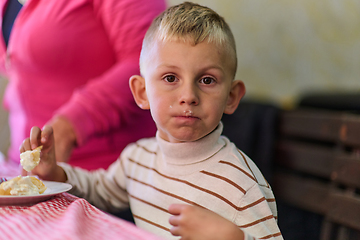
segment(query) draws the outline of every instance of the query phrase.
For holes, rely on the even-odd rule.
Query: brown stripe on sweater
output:
[[[255,178],[253,177],[255,176],[253,176],[244,170],[237,166],[232,163],[221,160],[220,159],[219,163],[226,164],[231,166],[239,170],[244,173],[244,174],[250,178],[254,181],[257,182]]]
[[[155,169],[144,166],[146,168],[152,170],[161,176],[168,179],[179,182],[183,183],[196,189],[207,193],[214,196],[221,200],[225,202],[229,205],[236,209],[239,209],[239,207],[238,207],[227,199],[220,195],[207,189],[203,188],[200,187],[192,183],[188,182],[184,180],[179,179],[167,176],[163,174],[162,174]],[[132,176],[127,176],[127,178],[131,179],[140,183],[150,186],[150,185],[147,184],[143,182],[138,181],[138,180],[131,177]],[[153,186],[150,187],[152,187],[157,190],[160,191],[160,189],[158,189]],[[140,163],[134,162],[142,166]],[[166,192],[169,194],[171,193]]]
[[[197,189],[205,192],[218,198],[222,200],[231,206],[239,211],[240,211],[244,210],[248,208],[248,206],[243,207],[239,207],[235,205],[227,199],[220,195],[206,189],[200,187],[196,185],[186,181],[168,176],[165,175],[157,171],[156,169],[152,168],[149,167],[137,162],[134,160],[129,158],[129,162],[130,161],[140,166],[153,171],[165,178],[175,181],[181,182]],[[257,201],[251,204],[249,204],[249,206],[253,206],[265,200],[265,198],[262,198]],[[134,179],[133,180],[140,182],[138,180]],[[130,178],[132,177],[128,176],[126,177]],[[151,185],[145,184],[149,186]],[[150,186],[154,188],[156,187]]]
[[[259,199],[258,200],[253,202],[254,203],[251,203],[243,207],[239,207],[239,209],[244,210],[252,207],[256,205],[261,203],[262,202],[266,200],[265,197],[263,197]]]
[[[120,185],[117,180],[116,175],[113,177],[113,180],[116,186],[126,192],[127,192],[127,191],[126,187],[125,189],[121,186]],[[121,167],[123,172],[125,173],[125,168],[124,163],[119,157],[120,165]]]
[[[237,208],[237,206],[236,206],[227,199],[216,193],[211,191],[204,188],[202,188],[194,184],[184,180],[168,176],[161,173],[157,170],[144,165],[137,162],[132,159],[130,159],[128,160],[142,167],[146,168],[155,172],[161,176],[168,179],[179,182],[183,183],[196,189],[207,193],[216,197],[224,201],[235,208]],[[130,176],[126,176],[129,178],[130,178]],[[134,178],[133,180],[135,180]]]
[[[153,222],[147,219],[141,217],[137,215],[133,215],[133,217],[139,219],[152,225],[162,229],[166,231],[170,232],[170,229],[167,228],[159,224]]]
[[[123,173],[124,172],[125,174],[126,171],[125,170],[124,161],[118,160],[120,161],[120,165]]]
[[[160,210],[164,212],[169,213],[168,210],[160,207],[145,200],[139,198],[133,195],[129,194],[130,197],[135,199],[143,203],[151,206]]]
[[[265,197],[262,198],[248,205],[243,207],[239,207],[234,204],[227,199],[220,195],[206,189],[204,189],[193,184],[179,179],[175,179],[173,180],[183,182],[197,189],[205,192],[218,198],[237,210],[237,211],[241,211],[247,209],[260,203],[266,200]],[[193,205],[203,207],[198,204],[182,197],[173,194],[146,183],[139,180],[131,177],[132,176],[127,176],[127,178],[142,184],[150,187],[164,194],[178,199]],[[164,176],[160,174],[159,172],[160,176]]]
[[[248,167],[252,174],[255,179],[256,182],[258,182],[255,175],[250,167],[250,166],[247,161],[246,158],[238,148],[238,151],[242,157],[244,161]]]
[[[154,170],[154,169],[142,164],[131,158],[128,158],[129,161],[133,163],[138,165],[139,166],[143,167],[150,170]]]
[[[270,215],[261,219],[259,219],[251,223],[245,225],[239,226],[237,227],[244,228],[245,228],[253,226],[260,223],[274,218],[274,216],[272,215]]]
[[[265,200],[267,200],[267,202],[275,202],[276,201],[275,198],[270,198]]]
[[[196,203],[184,198],[168,192],[151,185],[141,181],[137,179],[132,178],[131,176],[126,176],[130,179],[144,185],[152,188],[164,194],[180,200],[195,206],[205,208],[200,205]]]
[[[260,239],[268,239],[273,237],[277,237],[282,235],[281,232],[277,232],[279,233],[272,234],[259,238]]]
[[[234,182],[230,180],[229,179],[219,175],[212,173],[202,170],[201,172],[200,170],[200,172],[213,177],[217,178],[226,182],[232,185],[238,189],[245,194],[246,192],[246,190],[245,190]]]
[[[246,159],[246,158],[238,148],[238,152],[240,153],[249,169],[252,173],[255,178],[256,179],[256,177]],[[257,181],[260,186],[263,186],[269,188],[270,186],[266,180],[265,179],[264,177],[265,183],[266,181],[266,185],[263,185],[258,182],[258,180],[255,181]]]
[[[151,151],[145,147],[141,145],[140,146],[137,142],[136,145],[136,146],[151,154],[153,154],[157,155],[157,153],[152,151]]]

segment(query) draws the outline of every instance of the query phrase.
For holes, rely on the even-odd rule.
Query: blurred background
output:
[[[360,91],[360,1],[356,0],[299,0],[278,0],[274,1],[264,0],[194,0],[193,2],[208,6],[223,16],[230,26],[234,34],[237,45],[237,54],[239,60],[237,78],[244,81],[247,89],[246,98],[253,98],[265,101],[271,101],[285,107],[291,107],[304,92],[315,91],[339,92]],[[183,2],[179,0],[167,0],[170,5]]]
[[[247,89],[246,98],[266,102],[270,102],[285,108],[292,107],[304,93],[321,91],[330,92],[360,92],[360,1],[356,0],[303,0],[299,1],[293,0],[278,0],[274,1],[264,0],[194,0],[193,2],[208,6],[215,10],[227,20],[234,34],[237,45],[237,52],[239,61],[237,74],[237,78],[244,81]],[[0,116],[1,126],[0,133],[3,140],[8,131],[4,125],[7,118],[5,112],[1,109]],[[2,95],[7,80],[0,79],[0,94]],[[181,4],[181,0],[168,0],[168,5]]]

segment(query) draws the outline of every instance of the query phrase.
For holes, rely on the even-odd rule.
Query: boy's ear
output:
[[[227,103],[224,112],[226,114],[230,114],[234,113],[238,106],[240,101],[245,94],[246,91],[245,86],[243,82],[239,80],[235,80],[234,82],[233,80]]]
[[[147,96],[146,91],[145,79],[142,76],[138,75],[133,75],[132,77],[131,75],[129,82],[130,88],[136,103],[141,109],[149,109],[149,104]]]

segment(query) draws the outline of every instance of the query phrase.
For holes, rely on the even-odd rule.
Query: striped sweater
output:
[[[106,170],[100,170],[89,172],[78,168],[74,168],[66,164],[61,164],[67,175],[69,183],[73,185],[72,193],[78,196],[83,197],[96,206],[109,212],[130,206],[137,226],[167,239],[179,239],[172,236],[169,230],[171,226],[168,221],[171,216],[167,210],[172,203],[184,203],[203,207],[215,212],[239,226],[245,233],[247,239],[283,239],[276,222],[277,215],[276,204],[272,190],[254,163],[232,143],[225,137],[221,135],[223,128],[221,122],[219,127],[209,135],[195,142],[175,143],[170,143],[161,139],[158,135],[154,138],[143,139],[126,147],[118,159]]]

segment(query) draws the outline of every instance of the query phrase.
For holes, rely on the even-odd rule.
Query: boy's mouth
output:
[[[180,115],[176,115],[177,118],[188,119],[201,119],[197,116],[196,116],[192,110],[189,109],[187,110],[182,111]]]
[[[193,112],[190,110],[185,110],[181,116],[180,116],[181,118],[192,119],[200,119],[199,117],[195,116]]]
[[[190,110],[185,110],[184,113],[186,117],[191,117],[193,114],[194,113]]]

